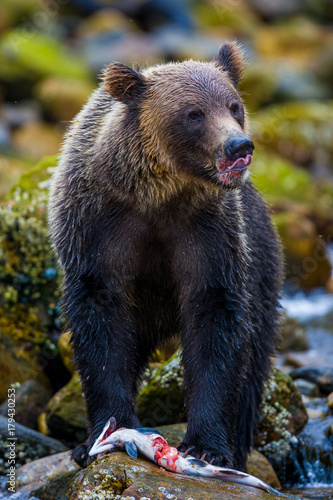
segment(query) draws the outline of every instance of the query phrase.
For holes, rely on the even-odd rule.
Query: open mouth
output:
[[[223,157],[219,164],[219,171],[221,175],[222,181],[229,173],[233,177],[238,177],[242,175],[246,171],[248,166],[252,163],[252,155],[249,154],[244,157],[239,158],[233,162],[226,157]]]

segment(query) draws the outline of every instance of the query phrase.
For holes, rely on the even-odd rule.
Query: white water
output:
[[[307,294],[301,291],[292,296],[284,295],[281,301],[281,305],[285,310],[288,316],[297,319],[302,322],[307,322],[313,319],[325,316],[333,310],[333,294],[329,294],[324,290],[319,289]]]

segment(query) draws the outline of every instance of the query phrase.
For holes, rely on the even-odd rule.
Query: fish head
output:
[[[110,451],[116,447],[117,439],[117,435],[115,435],[116,431],[116,419],[113,417],[111,417],[106,424],[103,429],[101,433],[96,440],[89,453],[89,456],[97,455],[101,453],[106,451]]]

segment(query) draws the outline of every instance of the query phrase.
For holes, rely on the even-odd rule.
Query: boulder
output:
[[[82,392],[81,383],[78,375],[76,372],[70,381],[52,397],[47,406],[47,413],[46,417],[49,430],[54,437],[69,440],[76,443],[84,442],[86,438],[87,421],[85,401]]]
[[[44,456],[50,455],[68,450],[68,448],[60,442],[54,439],[44,435],[36,431],[14,422],[14,428],[12,427],[8,430],[8,418],[0,416],[0,474],[7,474],[10,466],[8,460],[10,449],[8,445],[14,442],[7,439],[11,437],[16,437],[15,446],[15,455],[16,467],[20,466]],[[14,436],[9,435],[10,432],[14,432]]]
[[[284,314],[279,343],[279,349],[281,352],[290,351],[304,351],[308,349],[308,344],[306,335],[306,331],[305,327],[294,318],[290,318],[285,315]]]
[[[16,389],[15,400],[15,421],[25,426],[33,429],[37,429],[37,418],[45,409],[51,393],[41,383],[31,379],[23,383]],[[0,407],[0,415],[4,416],[8,416],[8,401],[5,401]]]
[[[140,391],[137,400],[137,413],[142,425],[151,427],[185,421],[186,417],[184,403],[183,380],[183,369],[181,362],[180,353],[176,352],[172,357],[155,370],[151,379]]]
[[[326,395],[330,394],[333,390],[333,367],[304,367],[293,370],[289,373],[293,380],[300,379],[298,378],[304,379],[317,385],[320,390],[322,394]]]
[[[36,489],[48,483],[53,477],[66,473],[75,473],[79,470],[79,466],[71,459],[71,452],[69,451],[62,452],[47,456],[26,464],[18,468],[16,472],[16,481],[17,491],[24,491]],[[54,499],[54,495],[48,497]],[[69,485],[68,483],[67,488],[68,490]],[[53,495],[54,493],[54,487],[53,489]]]
[[[301,394],[299,393],[290,376],[275,367],[272,376],[266,384],[264,394],[261,410],[261,415],[258,433],[255,439],[255,444],[256,448],[275,464],[281,464],[290,452],[294,436],[300,433],[306,424],[308,419],[307,413],[303,403]]]
[[[191,498],[197,500],[214,500],[227,498],[231,500],[253,500],[257,499],[274,500],[281,497],[252,488],[230,483],[217,479],[196,478],[169,472],[143,459],[134,459],[123,453],[116,452],[97,460],[86,469],[78,474],[71,490],[70,500],[79,500],[94,498],[119,498],[137,500],[147,498],[161,499],[174,498],[181,500],[187,500]]]

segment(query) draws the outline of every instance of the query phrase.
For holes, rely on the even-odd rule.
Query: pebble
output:
[[[320,396],[320,391],[317,385],[316,384],[303,379],[296,379],[294,382],[297,388],[302,395],[313,397],[317,397]]]

